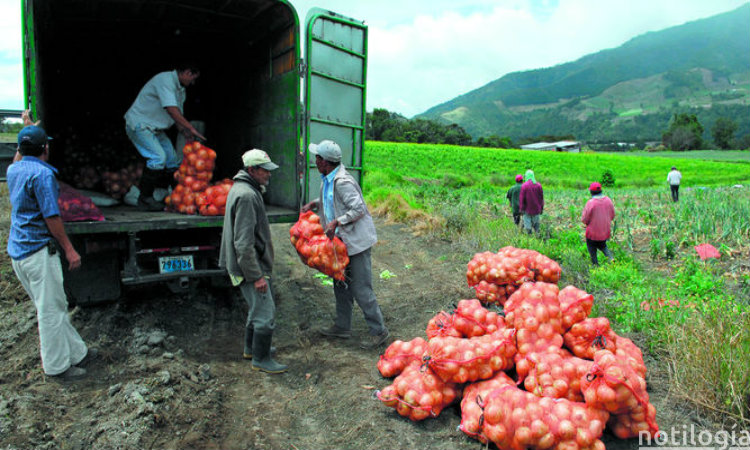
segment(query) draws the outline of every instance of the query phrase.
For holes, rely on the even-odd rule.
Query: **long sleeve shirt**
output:
[[[598,241],[606,241],[611,235],[611,223],[615,216],[614,205],[610,198],[604,195],[591,198],[586,204],[582,214],[581,220],[586,226],[586,230],[585,235],[587,239]]]
[[[519,199],[520,209],[524,214],[533,215],[538,215],[543,212],[544,202],[543,190],[541,184],[528,181],[522,185]]]

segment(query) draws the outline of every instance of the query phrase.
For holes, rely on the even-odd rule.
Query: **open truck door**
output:
[[[305,78],[305,128],[302,154],[306,157],[304,203],[318,197],[321,182],[313,159],[308,151],[308,145],[328,138],[338,143],[342,151],[342,162],[352,176],[362,185],[362,159],[365,136],[366,104],[367,28],[363,22],[352,19],[318,8],[312,8],[306,17]]]

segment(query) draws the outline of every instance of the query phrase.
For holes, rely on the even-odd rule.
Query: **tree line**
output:
[[[541,134],[520,138],[515,141],[509,137],[492,134],[488,136],[481,136],[475,140],[461,125],[444,123],[434,120],[421,118],[409,119],[397,113],[377,108],[372,112],[367,114],[366,139],[377,141],[440,144],[500,148],[518,148],[522,145],[539,141],[552,142],[566,140],[577,140],[575,134]],[[667,129],[662,132],[661,143],[665,148],[678,151],[705,149],[750,149],[750,134],[737,137],[738,123],[729,117],[721,116],[715,119],[710,130],[712,141],[705,139],[706,129],[700,122],[696,114],[688,113],[674,113],[666,125]],[[638,139],[634,143],[637,148],[641,149],[645,148],[645,139]],[[606,139],[592,139],[592,142],[608,142]]]

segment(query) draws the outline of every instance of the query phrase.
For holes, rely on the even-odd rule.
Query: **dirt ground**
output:
[[[355,307],[353,338],[346,341],[318,336],[314,329],[331,324],[333,311],[332,287],[323,286],[313,270],[302,265],[288,239],[289,225],[272,225],[277,252],[274,289],[277,301],[276,359],[291,366],[286,374],[269,375],[251,370],[251,363],[241,358],[245,308],[243,300],[230,292],[201,287],[190,295],[173,294],[159,287],[129,291],[126,298],[114,304],[73,309],[73,322],[88,343],[101,349],[102,356],[90,367],[87,379],[67,383],[45,378],[39,362],[35,309],[22,291],[6,287],[0,299],[0,449],[105,449],[196,448],[219,449],[477,449],[484,446],[456,429],[461,419],[458,405],[445,409],[439,417],[414,424],[373,398],[375,391],[391,383],[381,377],[375,365],[382,350],[360,350],[358,342],[367,332],[360,310]],[[439,310],[451,311],[458,300],[473,297],[465,282],[466,264],[474,252],[494,249],[461,249],[446,241],[413,236],[406,227],[377,220],[379,242],[373,250],[374,287],[393,339],[409,340],[424,335],[428,320]],[[647,355],[649,391],[661,429],[693,424],[711,426],[670,395],[666,365]],[[637,449],[638,440],[620,441],[607,432],[603,438],[608,449]],[[1,275],[6,281],[14,276],[4,262]],[[387,270],[396,277],[381,279],[378,275]]]

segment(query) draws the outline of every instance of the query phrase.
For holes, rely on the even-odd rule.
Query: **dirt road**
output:
[[[115,304],[74,309],[74,323],[87,342],[100,348],[103,355],[91,368],[85,381],[62,383],[44,377],[39,363],[35,310],[22,292],[9,290],[0,300],[0,354],[4,362],[0,370],[0,449],[111,449],[175,448],[338,449],[477,449],[482,445],[455,429],[460,422],[459,406],[448,407],[438,418],[414,424],[373,398],[374,391],[391,383],[379,375],[376,365],[381,350],[360,350],[358,342],[367,332],[360,310],[355,307],[353,339],[336,341],[318,336],[314,329],[330,324],[333,312],[333,288],[321,285],[313,270],[302,265],[288,239],[288,225],[273,225],[277,256],[274,289],[279,306],[274,344],[278,347],[277,360],[290,365],[288,374],[268,375],[250,370],[250,363],[241,358],[245,308],[243,300],[227,291],[199,288],[189,297],[154,288],[130,291],[127,298]],[[374,287],[393,338],[408,340],[423,335],[428,320],[442,309],[450,311],[458,300],[473,297],[465,282],[466,264],[474,252],[494,249],[459,249],[445,241],[413,237],[404,226],[377,222],[379,241],[373,252]],[[669,399],[665,368],[649,357],[649,388],[661,428],[700,421]],[[620,441],[607,433],[604,439],[608,449],[638,448],[638,440]],[[7,279],[13,276],[4,262],[0,274]],[[379,278],[384,271],[395,276]]]

